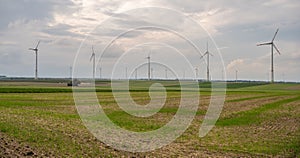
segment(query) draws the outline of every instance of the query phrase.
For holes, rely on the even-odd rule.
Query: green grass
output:
[[[274,92],[291,93],[291,92],[300,94],[300,91],[296,89],[294,90],[292,90],[288,89],[294,86],[299,86],[299,84],[295,83],[275,83],[273,84],[267,84],[258,86],[254,86],[242,88],[239,90],[253,91],[257,91]]]
[[[291,102],[300,100],[300,96],[296,96],[298,97],[295,97],[288,99],[281,100],[276,102],[267,104],[254,109],[237,113],[234,114],[227,118],[225,118],[218,120],[217,125],[222,126],[235,126],[250,125],[256,123],[260,123],[262,122],[264,118],[259,115],[261,115],[265,113],[267,111],[272,109],[277,108],[284,104],[290,103]]]
[[[70,88],[30,88],[32,87],[27,88],[11,87],[1,87],[0,89],[0,93],[59,93],[72,92],[72,89]]]
[[[248,97],[236,99],[228,100],[225,102],[237,102],[250,100],[263,98],[277,96],[279,95],[261,95],[263,96],[260,95],[258,96]]]
[[[263,85],[267,85],[270,83],[262,82],[238,82],[236,83],[232,82],[228,82],[227,84],[227,88],[232,89],[242,88],[247,87],[254,87]]]
[[[117,125],[128,130],[139,132],[143,132],[148,131],[155,130],[163,126],[163,123],[160,123],[158,122],[154,119],[143,119],[136,117],[134,117],[130,115],[123,111],[114,111],[106,115]]]
[[[70,87],[65,87],[66,83],[62,84],[63,87],[57,87],[57,84],[55,87],[51,87],[51,84],[49,86],[45,85],[39,85],[37,84],[33,86],[27,86],[22,84],[18,86],[10,86],[9,83],[2,85],[0,87],[0,93],[61,93],[72,92],[72,88]],[[180,86],[178,81],[129,81],[130,89],[131,92],[147,92],[150,86],[154,83],[161,83],[165,87],[167,91],[181,91],[181,86]],[[261,85],[265,85],[268,83],[252,82],[246,82],[244,83],[227,83],[227,88],[230,89],[235,89],[247,87],[251,87]],[[110,81],[97,81],[96,84],[100,84],[101,85],[96,85],[96,92],[111,92],[110,83]],[[210,82],[199,82],[198,86],[200,91],[204,91],[202,92],[209,91],[210,93],[211,84]],[[195,88],[196,84],[191,84],[191,82],[185,81],[181,82],[186,87]],[[85,89],[87,90],[81,89],[81,91],[89,91],[92,89],[90,88]],[[220,85],[217,83],[213,83],[217,86]],[[55,81],[51,81],[51,83],[56,83],[55,82]],[[40,81],[41,82],[43,83],[47,81]],[[120,81],[113,81],[116,82],[122,82]],[[119,91],[124,91],[122,90],[116,90]]]

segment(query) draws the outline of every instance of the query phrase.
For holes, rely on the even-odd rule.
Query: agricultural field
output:
[[[211,92],[210,83],[200,83],[200,103],[195,117],[191,125],[182,135],[169,145],[150,152],[140,153],[133,153],[117,150],[96,139],[87,129],[82,122],[76,108],[73,98],[72,89],[64,83],[50,82],[20,82],[6,81],[0,83],[0,157],[34,156],[55,157],[300,157],[300,84],[290,83],[277,83],[273,84],[261,83],[227,83],[226,98],[221,115],[214,128],[204,137],[199,138],[199,129],[209,105]],[[108,81],[97,81],[96,86],[96,92],[103,109],[107,115],[114,123],[123,128],[134,131],[150,131],[160,128],[169,121],[176,113],[180,99],[180,87],[176,81],[158,81],[167,88],[167,98],[164,107],[156,114],[147,118],[134,117],[121,110],[115,101]],[[143,105],[149,102],[148,88],[154,81],[149,82],[143,81],[131,81],[130,93],[135,102]]]

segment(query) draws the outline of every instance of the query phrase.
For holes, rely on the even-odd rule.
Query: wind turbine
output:
[[[237,83],[238,79],[238,70],[235,70],[235,76],[236,80],[235,80]]]
[[[154,70],[155,69],[151,68],[151,79],[153,79],[153,76],[154,72],[153,74]]]
[[[72,77],[72,66],[69,67],[70,75],[70,80]]]
[[[128,69],[129,68],[125,67],[125,80],[129,79],[128,78],[128,71],[127,73]]]
[[[148,59],[148,80],[150,80],[151,76],[151,69],[150,64],[150,60],[151,58],[149,53],[148,56],[145,58]]]
[[[197,82],[198,78],[198,68],[196,66],[195,69],[196,79],[195,79]]]
[[[39,40],[35,48],[29,48],[29,50],[31,50],[35,52],[36,56],[35,72],[35,78],[37,81],[38,77],[38,47],[40,43],[40,42]]]
[[[210,72],[209,68],[210,70],[209,61],[209,56],[213,56],[208,50],[208,41],[207,44],[207,48],[206,52],[199,58],[202,59],[206,54],[207,56],[207,81],[210,81]]]
[[[137,76],[138,74],[137,75],[138,71],[137,73],[138,69],[136,67],[135,69],[135,80],[137,80]]]
[[[92,47],[92,54],[90,58],[90,61],[94,60],[93,61],[93,79],[95,79],[95,54],[93,46]]]
[[[273,48],[275,48],[275,49],[280,56],[281,53],[280,52],[274,43],[274,40],[279,30],[280,29],[277,29],[271,42],[268,42],[257,44],[257,46],[267,45],[271,45],[271,83],[274,83],[274,61],[273,57],[274,53],[273,52]]]
[[[102,67],[100,67],[99,70],[99,76],[101,80],[102,77]]]
[[[165,77],[167,81],[168,78],[168,69],[166,67],[165,72]]]

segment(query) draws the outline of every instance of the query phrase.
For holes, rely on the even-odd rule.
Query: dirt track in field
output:
[[[261,106],[266,104],[278,101],[284,99],[292,98],[294,96],[274,96],[272,97],[267,97],[256,99],[246,100],[237,102],[233,102],[225,103],[223,110],[221,115],[224,117],[225,116],[232,115],[230,114],[235,113],[250,110]]]
[[[286,88],[288,90],[300,90],[300,85],[296,85]]]

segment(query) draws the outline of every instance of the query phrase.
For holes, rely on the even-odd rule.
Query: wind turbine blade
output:
[[[272,42],[273,42],[279,30],[280,29],[277,29],[272,40]]]
[[[199,58],[201,59],[210,52],[206,52]]]
[[[276,50],[278,53],[279,54],[281,54],[279,50],[275,45],[274,43],[273,46]]]
[[[92,45],[92,51],[94,54],[94,49]]]
[[[92,54],[90,58],[90,62],[94,57],[95,55],[93,45],[92,48]]]
[[[36,45],[35,49],[37,49],[40,43],[40,40],[39,40],[37,45]]]
[[[29,50],[35,50],[33,48],[29,48]]]
[[[92,61],[92,60],[95,56],[95,54],[93,52],[90,58],[90,61]]]
[[[265,42],[267,43],[263,43],[257,44],[257,46],[268,45],[273,44],[269,42]]]

